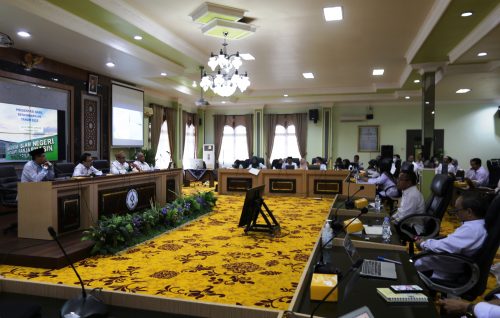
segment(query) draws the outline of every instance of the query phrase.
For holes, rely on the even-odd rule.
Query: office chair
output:
[[[396,229],[403,243],[409,242],[409,252],[411,258],[414,254],[414,237],[418,236],[425,239],[429,238],[433,238],[439,235],[441,221],[450,203],[452,197],[453,185],[454,179],[448,175],[440,174],[434,176],[431,185],[431,194],[426,203],[425,213],[421,214],[416,214],[410,215],[401,219],[396,226]]]
[[[418,271],[419,276],[429,289],[452,295],[459,296],[464,299],[471,301],[483,293],[486,288],[489,272],[499,246],[500,240],[500,214],[497,212],[500,211],[500,194],[497,194],[489,206],[485,218],[485,227],[487,232],[487,236],[480,250],[474,256],[469,258],[458,254],[446,253],[425,252],[415,256],[414,260],[425,258],[435,258],[444,261],[452,262],[455,264],[462,264],[465,269],[463,275],[452,281],[448,281],[433,279]]]
[[[93,162],[93,166],[94,168],[99,170],[106,174],[110,172],[110,165],[109,161],[105,160],[94,160]]]
[[[0,204],[5,207],[13,208],[17,208],[18,203],[17,200],[17,188],[18,178],[15,170],[13,166],[0,166]],[[13,223],[3,230],[4,234],[8,233],[9,231],[17,229],[17,223]]]
[[[487,160],[487,166],[489,173],[489,178],[488,187],[492,188],[496,188],[499,180],[500,178],[500,165],[499,167],[495,160]]]
[[[75,169],[75,164],[70,162],[71,163],[54,163],[54,167],[55,177],[58,178],[66,177],[70,177],[73,175],[74,167]]]
[[[296,163],[297,167],[301,166],[300,165],[300,158],[292,158],[292,162]]]

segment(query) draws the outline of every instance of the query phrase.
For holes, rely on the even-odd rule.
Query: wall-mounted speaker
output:
[[[319,119],[319,110],[317,109],[310,109],[309,112],[309,120],[314,121],[314,123],[317,123]]]
[[[367,114],[366,117],[367,120],[373,120],[374,119],[374,115],[372,114]]]

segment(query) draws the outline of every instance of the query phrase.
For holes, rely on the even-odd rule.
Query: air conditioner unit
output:
[[[209,169],[214,169],[215,167],[215,149],[214,144],[204,144],[203,147],[203,160],[206,164],[206,168]]]
[[[365,121],[366,119],[366,115],[343,115],[341,116],[340,117],[340,122],[356,122]]]

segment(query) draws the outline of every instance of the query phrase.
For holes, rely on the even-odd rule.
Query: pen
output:
[[[401,265],[403,264],[399,261],[388,259],[384,257],[380,256],[379,256],[376,258],[380,261],[390,262],[393,263]]]

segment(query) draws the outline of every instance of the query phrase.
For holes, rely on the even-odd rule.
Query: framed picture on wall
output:
[[[379,152],[379,126],[358,126],[358,152]]]
[[[97,95],[98,80],[98,76],[93,74],[89,74],[88,83],[88,93],[93,95]]]

